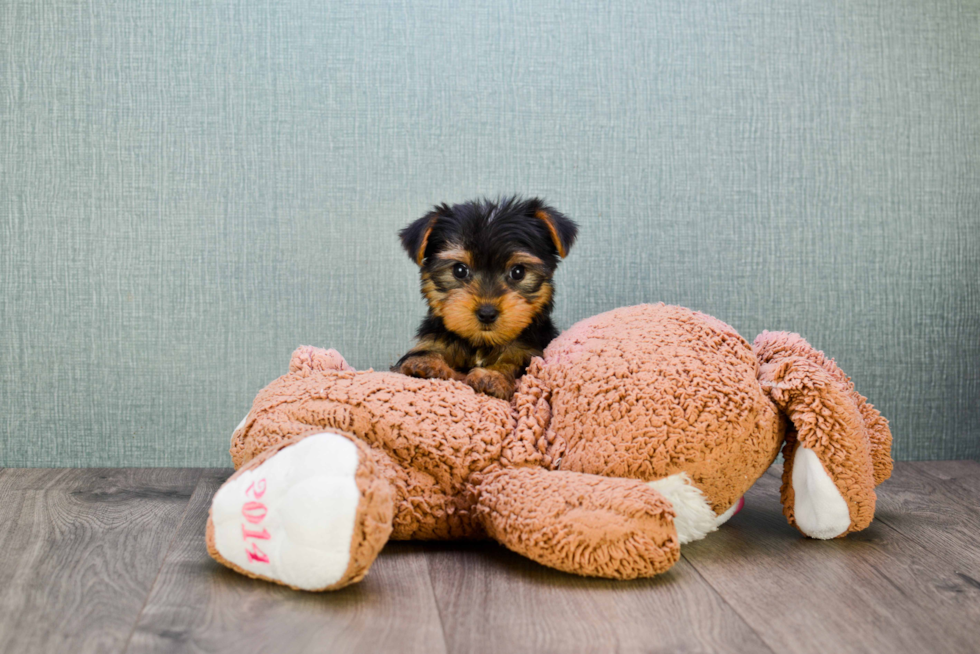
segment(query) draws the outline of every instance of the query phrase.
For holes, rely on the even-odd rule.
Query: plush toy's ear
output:
[[[535,216],[547,226],[553,242],[560,257],[565,258],[575,241],[578,229],[577,224],[549,206],[542,206],[535,211]]]
[[[450,209],[447,205],[443,204],[437,206],[431,211],[402,229],[399,233],[403,247],[416,264],[421,266],[424,260],[430,234],[440,218],[450,214]]]

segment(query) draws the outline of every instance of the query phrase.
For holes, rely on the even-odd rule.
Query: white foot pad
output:
[[[716,530],[741,509],[743,502],[741,498],[722,514],[716,515],[701,490],[695,486],[687,473],[682,472],[647,483],[672,503],[675,513],[674,524],[680,543],[684,544],[704,538],[707,534]]]
[[[715,531],[719,525],[717,516],[708,503],[702,491],[694,485],[687,473],[682,472],[647,483],[672,503],[675,513],[674,524],[680,544],[684,544],[701,539],[709,533]]]
[[[223,486],[214,497],[212,511],[216,550],[228,561],[250,572],[300,588],[311,590],[321,589],[340,581],[349,564],[351,543],[360,494],[355,481],[358,459],[356,447],[351,441],[335,433],[322,433],[309,436],[296,444],[285,448],[260,465]]]
[[[792,483],[794,494],[794,515],[795,523],[803,533],[812,538],[821,539],[831,539],[845,532],[850,526],[851,522],[847,504],[834,483],[825,470],[818,456],[810,449],[798,445],[793,458]]]

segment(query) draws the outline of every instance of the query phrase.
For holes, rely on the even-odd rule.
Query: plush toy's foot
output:
[[[721,514],[716,514],[701,491],[692,482],[687,473],[683,472],[646,483],[670,502],[675,514],[673,522],[681,545],[701,539],[725,523],[742,508],[745,499],[741,498]]]
[[[368,451],[354,440],[339,434],[327,432],[315,434],[288,442],[256,458],[231,477],[217,492],[213,500],[207,533],[208,552],[218,561],[244,574],[305,590],[325,590],[338,588],[362,579],[391,532],[393,503],[390,485],[377,476]]]
[[[811,538],[820,539],[831,539],[847,533],[851,525],[849,509],[846,501],[824,468],[817,454],[812,450],[797,444],[792,459],[791,483],[794,497],[793,516],[796,525],[800,531]]]
[[[765,332],[756,339],[755,349],[760,361],[759,379],[770,398],[791,421],[794,429],[787,432],[783,449],[784,463],[781,499],[787,519],[807,536],[820,539],[836,538],[866,528],[873,519],[876,501],[875,485],[888,478],[892,465],[890,454],[891,436],[886,420],[857,393],[849,379],[837,366],[795,334]]]

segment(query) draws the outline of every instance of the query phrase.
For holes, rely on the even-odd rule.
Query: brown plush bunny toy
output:
[[[302,347],[293,354],[289,372],[262,390],[232,438],[231,455],[237,471],[215,494],[207,529],[207,545],[214,559],[244,574],[307,590],[332,590],[361,580],[388,539],[441,539],[487,536],[542,564],[576,574],[622,579],[652,576],[670,568],[678,560],[681,544],[704,537],[732,516],[742,496],[784,449],[782,500],[786,518],[808,537],[833,538],[868,527],[875,510],[875,486],[889,476],[891,436],[886,422],[837,366],[795,334],[763,332],[752,346],[721,321],[687,309],[659,304],[617,309],[580,322],[557,338],[530,366],[511,403],[480,394],[460,382],[416,379],[388,372],[354,371],[336,351]]]

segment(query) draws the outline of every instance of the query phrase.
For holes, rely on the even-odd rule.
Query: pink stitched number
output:
[[[257,524],[263,520],[267,513],[267,509],[265,505],[259,502],[253,501],[245,503],[242,509],[242,513],[246,520],[253,524]]]
[[[253,497],[257,500],[261,498],[264,494],[266,490],[266,481],[264,478],[255,482],[254,482],[247,488],[246,493],[252,493]]]
[[[257,501],[250,501],[243,504],[242,515],[249,523],[256,525],[266,517],[268,511],[266,506],[262,503]],[[258,546],[253,540],[250,548],[246,546],[246,554],[250,562],[269,563],[269,558]],[[246,491],[246,495],[250,495],[256,500],[260,499],[266,491],[266,478],[251,483]],[[247,529],[243,523],[242,528],[243,541],[250,538],[257,540],[269,540],[271,536],[265,527],[260,531]]]
[[[250,562],[256,562],[269,563],[269,557],[258,548],[257,544],[253,542],[251,549],[246,548],[246,553]]]
[[[249,538],[266,540],[272,538],[268,531],[264,529],[260,532],[246,529],[245,525],[242,525],[243,539],[244,540]]]

